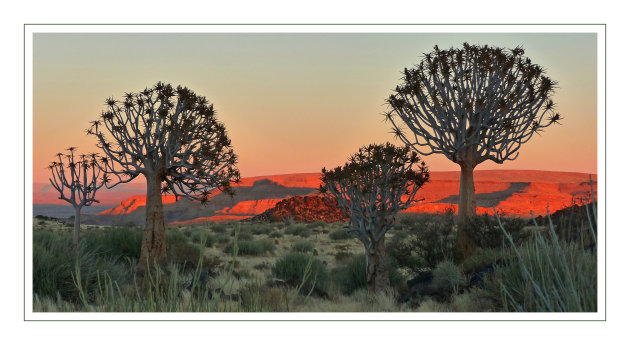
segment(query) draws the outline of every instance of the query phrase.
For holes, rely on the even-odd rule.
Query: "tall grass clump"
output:
[[[255,235],[268,234],[275,230],[275,227],[270,224],[262,223],[253,223],[251,227],[251,232]]]
[[[291,223],[284,229],[284,233],[287,234],[301,237],[305,238],[310,237],[312,231],[307,225],[298,223]]]
[[[366,258],[364,254],[355,254],[343,266],[333,269],[331,273],[331,279],[343,294],[349,295],[358,290],[367,288],[367,277]],[[386,265],[391,287],[399,287],[404,281],[403,276],[399,273],[394,264],[390,259],[386,257]]]
[[[268,239],[256,240],[247,240],[241,239],[240,234],[237,241],[239,252],[239,254],[256,256],[263,255],[267,253],[272,253],[275,249],[275,245],[272,241]],[[234,241],[225,246],[224,251],[226,253],[232,253],[234,245]]]
[[[455,255],[456,247],[456,217],[452,214],[434,215],[407,216],[399,221],[403,226],[403,231],[397,231],[393,237],[386,245],[386,251],[389,257],[400,267],[416,274],[422,272],[427,269],[434,269],[438,263],[448,260],[453,260]]]
[[[435,286],[441,289],[455,293],[459,291],[460,287],[464,285],[466,281],[465,277],[456,264],[449,260],[445,260],[447,261],[440,262],[432,272],[433,274],[433,282]]]
[[[142,230],[132,227],[116,227],[109,229],[87,231],[82,240],[82,244],[86,246],[86,250],[90,252],[122,259],[123,261],[129,259],[138,260],[140,256],[141,243],[142,239]]]
[[[278,259],[272,268],[272,276],[283,281],[288,285],[298,288],[303,293],[309,293],[315,290],[324,291],[327,289],[329,282],[329,275],[324,264],[319,260],[310,255],[302,253],[288,253]]]
[[[553,224],[549,218],[551,240],[545,240],[541,235],[537,234],[534,240],[525,243],[517,247],[509,234],[504,231],[515,257],[512,263],[499,271],[500,281],[499,285],[504,311],[568,312],[597,312],[597,253],[596,249],[592,252],[584,250],[583,247],[574,242],[570,243],[559,241],[554,229]],[[500,218],[499,225],[503,228]]]
[[[112,281],[122,284],[130,278],[126,267],[118,262],[118,258],[110,256],[101,256],[96,253],[90,252],[85,244],[80,244],[78,248],[73,248],[71,236],[67,233],[35,232],[33,236],[33,294],[42,297],[59,298],[73,302],[78,302],[81,298],[79,292],[75,287],[73,276],[77,270],[82,273],[79,281],[84,287],[86,298],[91,300],[96,292],[99,276],[107,274]]]
[[[329,233],[329,236],[332,240],[337,241],[345,240],[353,238],[352,234],[349,233],[347,229],[338,229]]]
[[[209,247],[207,248],[213,247],[216,242],[215,237],[212,233],[205,229],[201,228],[196,228],[198,229],[194,229],[191,233],[190,238],[193,243],[198,244],[204,243],[205,247]]]
[[[298,252],[310,254],[308,253],[314,253],[315,249],[314,244],[306,240],[301,240],[294,243],[291,248],[291,252]]]

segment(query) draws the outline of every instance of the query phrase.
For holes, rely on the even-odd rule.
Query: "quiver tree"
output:
[[[555,123],[561,119],[551,98],[557,83],[546,76],[543,68],[524,56],[524,50],[520,47],[510,50],[493,47],[464,44],[462,49],[440,50],[436,45],[432,52],[425,54],[420,63],[409,69],[404,69],[401,83],[387,101],[389,108],[385,115],[386,119],[393,127],[394,135],[423,155],[442,154],[461,167],[459,212],[460,222],[476,213],[476,201],[473,178],[473,171],[477,165],[487,160],[500,164],[507,160],[516,160],[521,145],[531,139],[534,134]],[[464,241],[471,245],[462,231],[459,242]]]
[[[336,201],[349,219],[348,231],[362,242],[365,248],[367,267],[367,277],[368,293],[372,295],[381,291],[389,285],[389,280],[385,265],[385,234],[392,226],[397,212],[408,208],[415,198],[417,192],[429,178],[428,170],[417,154],[406,147],[399,148],[388,143],[384,145],[371,145],[360,148],[358,152],[351,156],[345,165],[329,170],[323,169],[321,192]]]
[[[141,175],[145,177],[147,186],[146,219],[141,249],[140,266],[162,260],[166,254],[164,214],[161,193],[173,193],[177,200],[182,197],[207,203],[210,192],[216,188],[232,195],[231,183],[239,181],[240,175],[235,166],[237,160],[223,124],[217,121],[213,105],[187,88],[159,82],[152,87],[137,93],[126,93],[121,101],[110,98],[106,100],[106,108],[99,119],[93,122],[87,133],[97,137],[97,146],[105,153],[99,164],[110,174],[106,186],[110,188],[120,183],[126,183]]]
[[[71,204],[75,210],[73,242],[76,246],[80,240],[80,211],[83,206],[89,206],[100,201],[95,199],[96,191],[102,187],[106,178],[97,164],[98,155],[93,153],[88,155],[84,154],[78,155],[78,160],[75,161],[75,147],[67,148],[68,154],[57,153],[57,160],[52,162],[49,166],[52,176],[49,180],[51,184],[60,194],[59,199],[63,200]]]

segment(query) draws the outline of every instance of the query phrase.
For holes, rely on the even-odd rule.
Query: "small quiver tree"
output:
[[[467,218],[476,214],[476,200],[473,177],[475,167],[485,161],[489,160],[499,164],[517,158],[520,147],[538,133],[561,119],[551,98],[557,83],[546,76],[543,68],[524,56],[524,50],[520,47],[510,50],[494,47],[471,45],[464,43],[462,49],[441,50],[436,45],[432,52],[424,55],[419,64],[403,71],[403,82],[387,100],[390,109],[385,114],[386,120],[392,125],[394,135],[423,155],[442,154],[461,167],[460,182],[459,218],[461,224]],[[462,230],[458,236],[458,247],[468,253],[472,252],[472,243]]]
[[[169,84],[159,83],[138,93],[127,93],[121,102],[112,98],[106,99],[106,110],[102,112],[100,119],[93,122],[87,133],[97,137],[97,145],[103,152],[104,156],[99,163],[112,178],[107,180],[106,186],[110,188],[120,183],[126,183],[141,175],[145,176],[147,187],[146,218],[139,265],[143,267],[150,263],[162,261],[166,254],[165,231],[162,193],[173,193],[177,199],[182,197],[207,203],[211,190],[218,189],[232,195],[231,183],[239,182],[240,175],[235,165],[237,160],[223,124],[217,121],[213,105],[187,88],[179,86],[174,88]]]
[[[408,208],[415,199],[416,193],[429,180],[429,173],[424,162],[420,160],[416,152],[411,152],[408,147],[399,148],[388,143],[384,145],[370,145],[362,148],[355,154],[351,156],[345,165],[329,170],[323,169],[321,192],[335,200],[349,219],[349,232],[364,244],[367,263],[367,277],[368,293],[372,295],[382,291],[389,286],[389,280],[385,265],[385,234],[393,225],[397,212]]]
[[[82,154],[78,156],[78,160],[75,161],[75,147],[67,148],[68,154],[58,153],[56,161],[50,163],[49,168],[52,176],[49,180],[51,184],[60,194],[59,199],[63,200],[69,203],[74,207],[75,213],[73,239],[73,244],[78,245],[80,238],[80,211],[83,206],[89,206],[100,201],[95,199],[96,191],[102,187],[106,178],[97,164],[98,155],[93,153],[88,155]],[[99,181],[101,174],[103,178]]]

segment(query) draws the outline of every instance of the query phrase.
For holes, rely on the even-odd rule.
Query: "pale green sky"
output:
[[[596,172],[596,98],[596,35],[579,33],[493,34],[372,33],[294,34],[218,34],[214,33],[186,34],[111,34],[107,33],[75,34],[36,33],[33,40],[34,130],[34,181],[47,181],[46,165],[56,153],[68,146],[78,146],[81,151],[95,151],[94,140],[83,132],[101,112],[105,98],[112,96],[120,98],[124,92],[141,90],[157,81],[185,85],[214,103],[218,118],[225,123],[239,159],[239,167],[243,176],[306,172],[318,172],[322,166],[331,167],[341,164],[363,144],[393,141],[388,125],[382,122],[385,99],[399,82],[401,70],[419,62],[419,54],[430,51],[437,43],[441,48],[458,47],[464,42],[512,48],[521,44],[533,62],[545,67],[548,75],[560,84],[554,99],[564,119],[563,125],[553,127],[523,146],[516,161],[503,164],[483,163],[479,169],[530,169],[587,172]],[[425,158],[431,170],[458,170],[457,166],[443,157],[432,155]]]

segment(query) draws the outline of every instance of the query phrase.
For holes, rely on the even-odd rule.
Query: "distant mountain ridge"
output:
[[[529,216],[531,210],[537,215],[544,214],[548,205],[551,212],[567,207],[590,194],[589,174],[581,173],[528,170],[480,170],[475,172],[475,187],[478,198],[478,213],[492,213],[494,208],[507,215],[524,217]],[[251,177],[244,178],[234,188],[236,194],[234,198],[218,192],[214,192],[206,206],[187,200],[176,201],[173,195],[163,195],[165,222],[176,225],[208,221],[238,220],[251,217],[264,212],[288,197],[317,194],[320,183],[321,173],[302,173]],[[413,204],[407,212],[440,212],[450,209],[457,210],[459,187],[459,172],[449,171],[447,172],[431,172],[430,182],[423,186],[417,197],[425,199]],[[121,194],[126,196],[116,201],[117,206],[95,215],[87,216],[84,222],[95,224],[118,224],[133,223],[140,224],[144,223],[145,191],[139,188],[143,185],[121,189]],[[594,189],[597,190],[597,175],[592,175]],[[109,200],[114,195],[106,195],[105,199]],[[127,195],[134,191],[140,192],[133,195]]]

